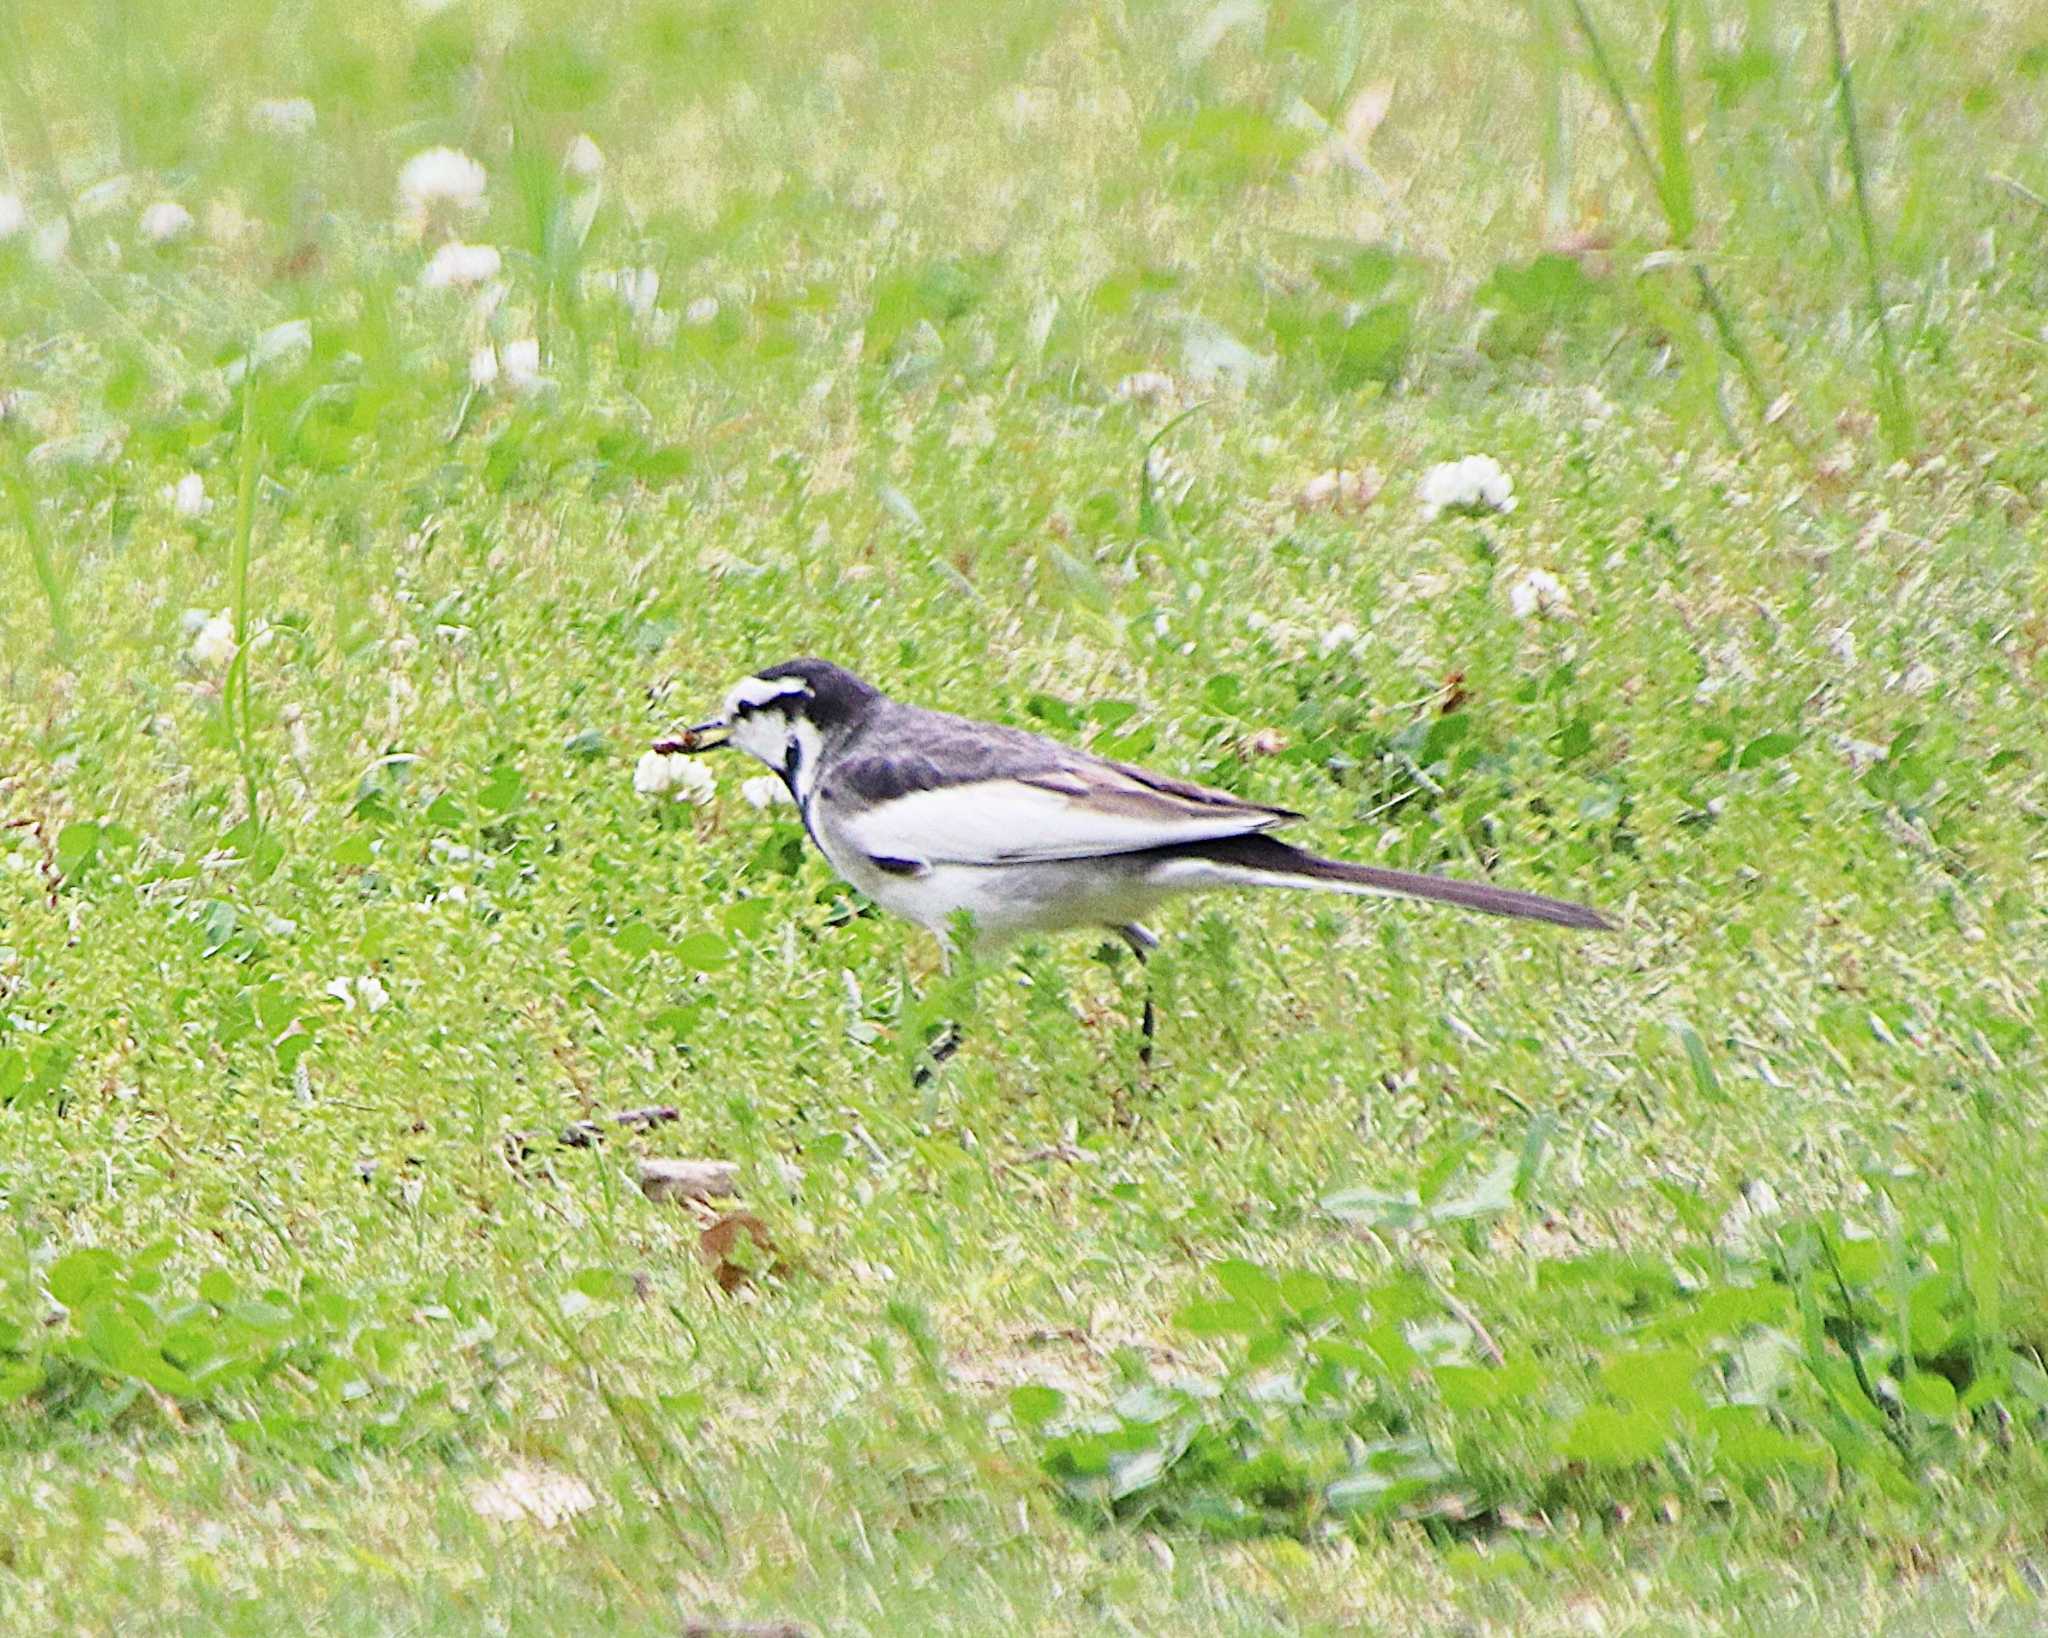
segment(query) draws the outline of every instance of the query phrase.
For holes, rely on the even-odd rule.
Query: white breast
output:
[[[909,875],[883,870],[849,838],[844,827],[813,823],[813,835],[836,872],[886,910],[944,937],[961,910],[973,914],[980,947],[986,949],[1031,934],[1087,926],[1114,928],[1146,917],[1177,890],[1119,857],[994,866],[935,864]]]

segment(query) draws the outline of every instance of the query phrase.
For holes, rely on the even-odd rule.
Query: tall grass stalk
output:
[[[729,1543],[716,1503],[704,1490],[693,1471],[658,1428],[650,1428],[652,1420],[640,1403],[629,1403],[614,1390],[571,1326],[547,1297],[530,1287],[526,1297],[534,1314],[572,1360],[611,1419],[652,1500],[654,1514],[685,1553],[701,1564],[721,1564],[729,1560]],[[654,1445],[659,1447],[694,1495],[692,1510],[701,1521],[712,1545],[709,1549],[688,1528],[672,1486],[665,1482]]]
[[[1867,172],[1854,98],[1852,74],[1838,0],[1827,0],[1837,94],[1837,105],[1842,123],[1864,256],[1869,299],[1876,326],[1879,346],[1880,420],[1894,456],[1904,454],[1915,441],[1914,422],[1896,355],[1881,284],[1878,249],[1867,181]]]
[[[1658,163],[1584,0],[1569,0],[1576,26],[1587,44],[1597,77],[1615,108],[1635,157],[1650,180],[1675,247],[1684,254],[1696,288],[1721,345],[1735,365],[1759,414],[1797,449],[1802,445],[1787,416],[1771,414],[1776,398],[1704,264],[1691,245],[1693,229],[1689,163],[1684,171]],[[1676,77],[1676,8],[1672,8],[1660,51],[1660,80],[1667,102]],[[1668,106],[1660,127],[1667,130],[1682,123],[1682,117]],[[1683,156],[1682,130],[1676,152]]]
[[[1571,163],[1570,129],[1566,105],[1568,63],[1553,7],[1545,2],[1534,7],[1535,47],[1541,62],[1543,107],[1540,148],[1543,182],[1545,232],[1552,238],[1561,240],[1570,225]]]
[[[27,544],[33,571],[48,605],[54,642],[59,659],[69,666],[76,655],[75,636],[69,618],[64,589],[34,495],[32,474],[16,440],[10,435],[0,434],[0,445],[4,445],[8,464],[8,485],[19,528]]]
[[[134,85],[130,62],[131,20],[128,0],[103,0],[100,9],[102,59],[109,67],[113,82],[113,91],[110,100],[119,155],[124,169],[136,164]]]
[[[34,141],[37,162],[42,166],[47,184],[59,203],[67,227],[67,244],[79,244],[78,224],[69,189],[65,183],[48,120],[31,84],[26,34],[12,0],[0,0],[0,71],[21,112],[22,121]]]
[[[250,673],[249,585],[252,550],[255,493],[259,462],[254,406],[254,355],[251,351],[242,381],[243,397],[238,446],[238,482],[231,572],[232,622],[236,650],[223,686],[223,710],[243,777],[248,820],[253,830],[261,828],[261,813],[253,750],[253,712]]]

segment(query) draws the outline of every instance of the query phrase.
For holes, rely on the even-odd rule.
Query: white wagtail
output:
[[[888,910],[947,938],[958,914],[971,913],[977,948],[987,949],[1024,935],[1089,926],[1117,932],[1142,962],[1158,941],[1142,919],[1180,894],[1227,887],[1290,888],[1360,895],[1402,896],[1583,929],[1607,929],[1607,918],[1585,906],[1524,891],[1319,857],[1267,834],[1301,814],[1111,761],[1033,733],[906,705],[836,664],[806,657],[774,665],[733,685],[717,718],[655,745],[657,751],[694,753],[731,743],[757,758],[785,781],[811,837],[840,876]],[[1154,1015],[1148,998],[1143,1025],[1148,1055]],[[941,1057],[958,1042],[955,1034],[936,1050]]]

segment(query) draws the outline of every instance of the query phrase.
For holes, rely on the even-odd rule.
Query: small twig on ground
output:
[[[1499,1367],[1505,1364],[1504,1352],[1474,1310],[1445,1285],[1417,1264],[1419,1272],[1448,1311],[1469,1330],[1483,1357],[1493,1366]]]
[[[2048,199],[2017,179],[1998,172],[1986,172],[1986,180],[2005,189],[2043,212],[2048,214]]]
[[[1421,1279],[1452,1316],[1465,1326],[1486,1362],[1497,1368],[1505,1364],[1504,1351],[1476,1312],[1459,1297],[1416,1256],[1397,1253],[1377,1230],[1367,1225],[1360,1225],[1359,1232],[1379,1247],[1389,1260],[1404,1267]]]
[[[738,1163],[717,1160],[647,1157],[640,1161],[638,1171],[639,1186],[648,1199],[655,1201],[694,1201],[705,1202],[737,1194]]]
[[[4,828],[29,830],[39,845],[42,855],[38,866],[44,881],[46,898],[51,908],[58,908],[60,904],[59,894],[62,878],[57,862],[55,851],[45,827],[40,819],[29,817],[4,821]]]
[[[680,1111],[673,1105],[653,1105],[616,1111],[609,1117],[613,1122],[623,1126],[644,1128],[676,1121],[680,1118]]]

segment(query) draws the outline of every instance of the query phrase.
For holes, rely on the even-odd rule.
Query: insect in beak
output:
[[[696,754],[727,744],[730,736],[729,724],[721,721],[713,721],[682,729],[675,737],[657,741],[653,746],[654,751],[665,754]]]

